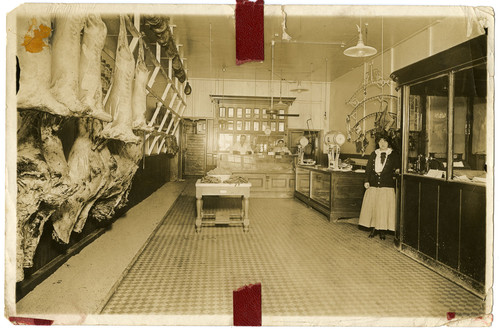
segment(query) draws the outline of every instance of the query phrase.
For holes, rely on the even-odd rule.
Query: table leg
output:
[[[203,201],[201,196],[196,198],[196,205],[197,215],[195,225],[196,232],[198,233],[201,231],[202,221],[202,213]]]
[[[243,206],[244,216],[243,220],[244,232],[247,232],[249,229],[249,220],[248,216],[249,208],[249,198],[247,197],[243,197]]]

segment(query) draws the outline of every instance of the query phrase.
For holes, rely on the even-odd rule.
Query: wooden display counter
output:
[[[295,156],[291,155],[262,154],[242,155],[236,155],[224,153],[219,155],[218,160],[218,167],[228,171],[235,175],[241,176],[247,178],[252,185],[251,190],[252,197],[261,198],[292,198],[294,193],[295,177],[293,166]]]
[[[329,170],[326,168],[299,165],[296,169],[295,188],[294,196],[325,215],[330,221],[342,218],[348,218],[359,217],[365,189],[363,185],[365,177],[363,173],[336,171]]]

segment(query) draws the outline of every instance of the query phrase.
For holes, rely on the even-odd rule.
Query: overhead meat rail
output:
[[[146,88],[148,94],[158,100],[155,110],[151,118],[145,127],[134,129],[138,131],[143,131],[145,147],[144,154],[151,155],[156,147],[156,153],[158,154],[165,150],[163,147],[170,144],[170,140],[167,136],[175,134],[180,123],[187,104],[181,91],[185,89],[185,83],[180,83],[179,79],[174,79],[173,74],[175,71],[172,64],[175,59],[183,65],[176,46],[175,58],[169,58],[169,67],[168,72],[161,63],[161,47],[157,39],[155,54],[146,41],[142,43],[147,59],[154,65],[154,69],[149,78]],[[147,36],[144,32],[140,32],[141,19],[139,14],[134,14],[134,22],[126,15],[124,15],[125,25],[127,29],[133,37],[129,47],[132,52],[137,45],[139,39],[146,40]],[[165,88],[161,96],[160,96],[152,89],[161,71],[163,78],[166,82]],[[116,57],[108,51],[103,50],[107,57],[114,61]],[[173,26],[167,26],[169,30],[170,39],[173,39]],[[155,124],[161,116],[161,122],[159,125]],[[109,95],[109,90],[104,101],[107,102]],[[184,77],[182,80],[186,79],[183,66],[182,67]],[[166,44],[169,48],[173,41]],[[165,109],[162,117],[162,109]]]

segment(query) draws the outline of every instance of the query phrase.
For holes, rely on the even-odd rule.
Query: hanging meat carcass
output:
[[[19,84],[19,90],[17,94],[17,107],[20,109],[36,109],[58,115],[66,116],[71,114],[68,108],[55,99],[49,91],[50,89],[52,67],[51,56],[52,53],[49,39],[51,32],[51,23],[50,16],[46,15],[29,16],[17,16],[17,55],[19,62],[20,73]]]
[[[90,114],[91,109],[80,101],[78,96],[79,92],[79,74],[81,46],[80,42],[81,36],[80,34],[83,28],[85,21],[85,17],[80,15],[70,14],[56,14],[54,21],[54,34],[52,42],[52,61],[51,92],[58,101],[66,106],[77,116]]]
[[[144,47],[142,38],[139,39],[138,52],[138,56],[135,71],[134,85],[132,98],[133,120],[133,129],[146,129],[147,127],[145,115],[146,115],[146,108],[147,92],[146,87],[149,74],[149,71],[146,66],[144,59]]]
[[[67,178],[68,172],[68,165],[64,153],[62,142],[58,135],[61,124],[61,120],[57,117],[47,114],[42,114],[41,119],[40,132],[42,144],[42,154],[49,167],[50,172],[52,177],[58,177]]]
[[[76,223],[74,227],[74,232],[80,233],[84,226],[89,215],[90,211],[96,202],[102,198],[113,183],[112,180],[113,178],[112,173],[117,170],[117,166],[116,161],[109,151],[109,150],[106,146],[95,151],[98,155],[100,160],[98,164],[101,169],[100,174],[102,178],[96,194],[86,202],[79,215]],[[97,164],[93,164],[94,166]]]
[[[113,179],[112,174],[117,168],[116,160],[114,159],[109,150],[105,145],[98,145],[93,144],[92,148],[93,150],[92,159],[89,163],[91,172],[90,177],[94,177],[94,181],[100,181],[99,186],[97,186],[96,193],[87,200],[82,209],[79,215],[73,230],[79,234],[82,230],[88,217],[90,209],[94,206],[95,202],[102,197],[113,183],[112,180]],[[97,120],[93,120],[92,125],[92,131],[91,135],[94,135],[98,133],[102,130],[102,123]],[[93,142],[97,139],[91,138]]]
[[[167,139],[165,144],[166,146],[166,153],[168,154],[175,155],[178,151],[179,148],[176,139],[176,137],[172,135],[167,135]]]
[[[16,273],[16,280],[19,281],[23,280],[24,276],[23,266],[25,257],[24,256],[25,232],[24,228],[30,217],[37,211],[41,201],[41,196],[50,186],[50,174],[41,152],[41,145],[39,127],[37,115],[25,113],[21,117],[22,121],[21,128],[18,132],[17,171],[17,200],[16,210],[17,214],[16,259],[17,268]]]
[[[112,218],[117,210],[125,205],[127,201],[127,196],[130,189],[133,177],[138,168],[138,164],[142,155],[142,145],[133,143],[125,144],[118,141],[110,141],[108,143],[112,156],[116,162],[116,170],[112,171],[111,176],[111,183],[106,190],[95,203],[90,212],[91,216],[99,221],[104,221]]]
[[[104,180],[109,180],[109,176],[102,173],[108,171],[102,162],[99,153],[92,150],[92,142],[89,129],[93,119],[80,118],[78,126],[78,136],[74,142],[68,157],[69,179],[77,185],[76,191],[62,206],[52,217],[54,230],[53,237],[58,241],[65,243],[69,243],[71,233],[80,217],[82,211],[88,202],[94,198],[104,186]],[[81,218],[78,229],[80,231],[85,222],[86,218]]]
[[[107,33],[107,28],[105,24],[102,20],[99,15],[91,14],[86,17],[80,54],[79,77],[79,99],[86,107],[90,108],[90,115],[94,117],[108,122],[112,120],[111,114],[104,112],[101,76],[101,53],[104,46]]]
[[[168,58],[173,58],[178,52],[175,42],[172,36],[168,40],[166,45],[164,46],[166,50],[166,54]]]
[[[174,74],[179,80],[182,84],[186,79],[186,76],[185,71],[184,71],[182,62],[178,54],[174,56],[172,62],[172,66]]]
[[[115,57],[115,67],[113,73],[113,83],[107,103],[105,105],[106,112],[110,114],[113,118],[112,122],[106,125],[101,133],[102,137],[108,139],[116,139],[125,142],[137,143],[141,139],[132,132],[132,103],[133,83],[135,67],[135,61],[133,55],[130,50],[127,40],[127,35],[124,16],[120,15],[120,26],[117,49]]]
[[[21,124],[18,133],[17,166],[17,194],[16,207],[17,217],[16,260],[17,266],[16,281],[22,281],[24,277],[23,269],[33,266],[33,257],[45,224],[54,210],[62,204],[67,197],[73,193],[72,187],[58,174],[54,171],[46,161],[43,152],[41,127],[44,120],[41,118],[49,115],[36,111],[23,111],[20,116]]]
[[[171,31],[169,25],[169,17],[161,17],[152,15],[154,16],[146,16],[145,19],[146,23],[154,33],[156,37],[156,41],[162,46],[166,46],[168,42],[172,36]]]

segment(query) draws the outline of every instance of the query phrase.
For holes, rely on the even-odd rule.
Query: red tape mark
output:
[[[264,0],[258,0],[254,2],[247,0],[236,0],[235,16],[236,50],[236,64],[240,65],[247,62],[254,61],[264,61]]]
[[[447,318],[448,322],[449,320],[453,320],[455,317],[455,312],[447,312]]]
[[[256,283],[256,284],[245,286],[233,291],[233,326],[262,326],[261,294],[261,283]]]
[[[52,325],[54,321],[53,320],[41,319],[34,318],[14,317],[9,317],[9,320],[12,324],[17,325]]]

